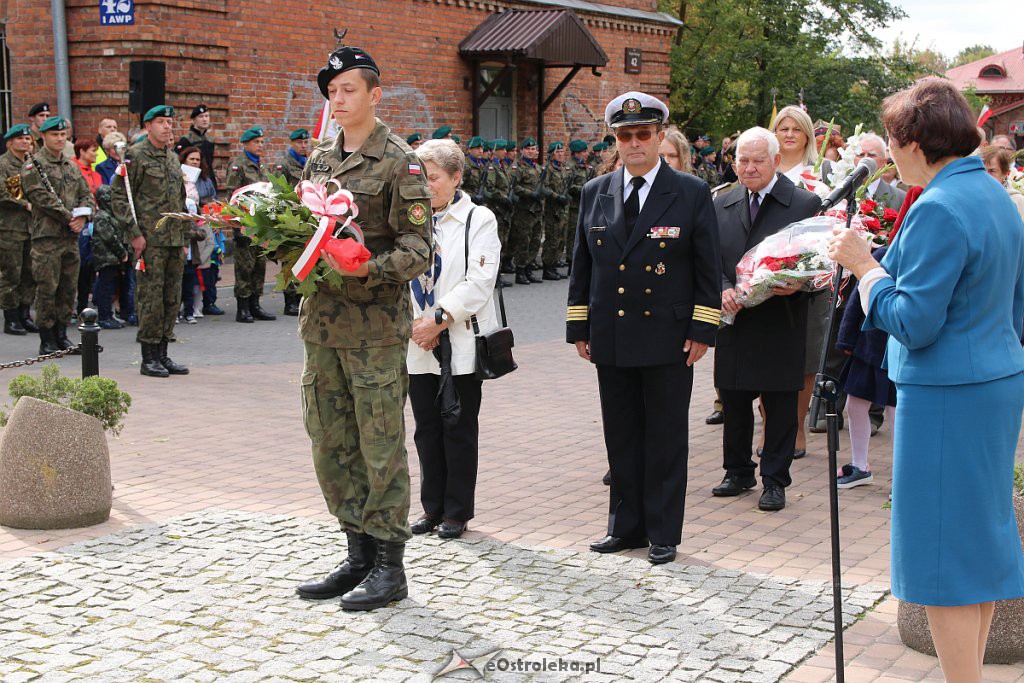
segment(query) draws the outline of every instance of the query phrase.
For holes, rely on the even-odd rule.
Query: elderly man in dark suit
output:
[[[648,559],[655,564],[673,561],[681,538],[687,478],[689,400],[692,388],[693,366],[714,342],[720,315],[721,264],[718,247],[718,229],[707,183],[672,169],[657,155],[669,109],[656,98],[634,91],[614,98],[606,108],[605,121],[614,129],[624,168],[588,181],[582,192],[568,298],[567,341],[575,344],[579,355],[597,366],[604,432],[611,477],[608,535],[590,546],[593,551],[604,553],[649,546]]]
[[[808,297],[800,291],[800,284],[773,290],[776,296],[748,310],[736,301],[736,265],[747,251],[792,223],[812,216],[819,210],[820,200],[815,194],[799,188],[777,170],[781,159],[777,137],[762,127],[745,131],[738,140],[735,164],[740,186],[715,200],[722,255],[722,310],[736,314],[734,323],[719,330],[715,356],[715,384],[721,396],[725,415],[723,443],[725,478],[713,491],[714,496],[735,496],[756,485],[752,448],[754,422],[752,404],[759,396],[765,409],[765,441],[759,464],[764,487],[758,507],[769,512],[785,507],[785,488],[791,484],[789,470],[793,457],[798,427],[797,400],[803,385],[808,306]]]

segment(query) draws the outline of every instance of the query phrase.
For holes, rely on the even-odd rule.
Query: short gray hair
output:
[[[463,173],[465,165],[465,156],[456,142],[450,139],[437,139],[423,142],[414,152],[423,162],[432,162],[451,176],[454,176],[456,172]]]
[[[862,145],[865,140],[875,140],[882,146],[883,154],[888,155],[888,146],[884,138],[877,134],[873,132],[870,132],[862,134],[860,141]]]
[[[769,155],[773,158],[778,155],[780,151],[780,147],[778,139],[776,135],[767,129],[758,126],[746,130],[740,135],[735,144],[737,155],[739,151],[739,147],[744,143],[756,141],[763,141],[767,143]]]
[[[112,149],[118,142],[126,143],[127,139],[124,134],[117,131],[109,133],[103,138],[103,149]]]

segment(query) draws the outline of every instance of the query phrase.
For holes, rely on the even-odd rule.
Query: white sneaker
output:
[[[199,308],[195,308],[193,311],[193,317],[198,318],[202,318],[204,317],[201,311],[201,307]]]

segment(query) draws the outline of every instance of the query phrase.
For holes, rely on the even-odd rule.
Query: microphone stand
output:
[[[839,419],[837,407],[839,396],[838,380],[826,374],[826,365],[830,342],[836,323],[836,311],[841,291],[844,269],[837,262],[832,284],[825,336],[820,351],[819,366],[810,411],[811,419],[816,419],[822,400],[825,404],[828,456],[831,547],[836,679],[837,683],[844,683],[844,664],[841,577],[839,513],[836,473],[839,444]],[[851,187],[850,195],[847,199],[846,228],[851,229],[852,220],[858,209],[858,204],[854,198],[855,188]]]

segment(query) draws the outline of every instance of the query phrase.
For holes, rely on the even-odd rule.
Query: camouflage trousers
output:
[[[546,209],[544,216],[544,238],[542,250],[542,264],[546,267],[553,267],[560,258],[565,247],[565,231],[564,224],[566,217],[566,211],[564,207],[558,206],[558,210]]]
[[[23,305],[31,305],[35,295],[35,282],[32,272],[31,247],[31,240],[27,238],[16,240],[0,234],[0,309],[11,310]]]
[[[183,275],[185,256],[183,246],[171,246],[169,247],[147,247],[143,254],[145,270],[136,272],[137,281],[136,290],[136,311],[139,321],[139,326],[135,341],[140,343],[157,344],[163,341],[175,341],[174,330],[181,302]]]
[[[408,517],[410,506],[410,481],[405,443],[404,410],[409,381],[406,366],[407,343],[364,349],[336,349],[306,341],[304,345],[304,368],[301,380],[301,397],[305,429],[311,439],[314,468],[330,513],[337,517],[343,530],[364,533],[386,541],[405,542],[411,538]]]
[[[36,284],[36,294],[35,299],[36,315],[35,322],[41,328],[49,328],[59,324],[67,324],[73,312],[77,294],[77,285],[80,261],[77,237],[69,232],[67,236],[35,238],[31,242],[32,274]]]
[[[543,210],[534,208],[532,212],[529,206],[523,206],[523,202],[528,205],[532,201],[525,197],[517,207],[514,215],[512,228],[509,237],[509,251],[517,267],[523,267],[532,262],[539,252],[544,233],[543,216]]]
[[[579,209],[578,205],[574,205],[570,210],[566,218],[564,235],[566,260],[571,263],[576,242],[577,228]]]
[[[263,287],[266,273],[267,259],[261,248],[251,244],[248,238],[236,239],[234,254],[234,273],[235,279],[234,294],[236,298],[247,298],[254,295],[262,295]]]

